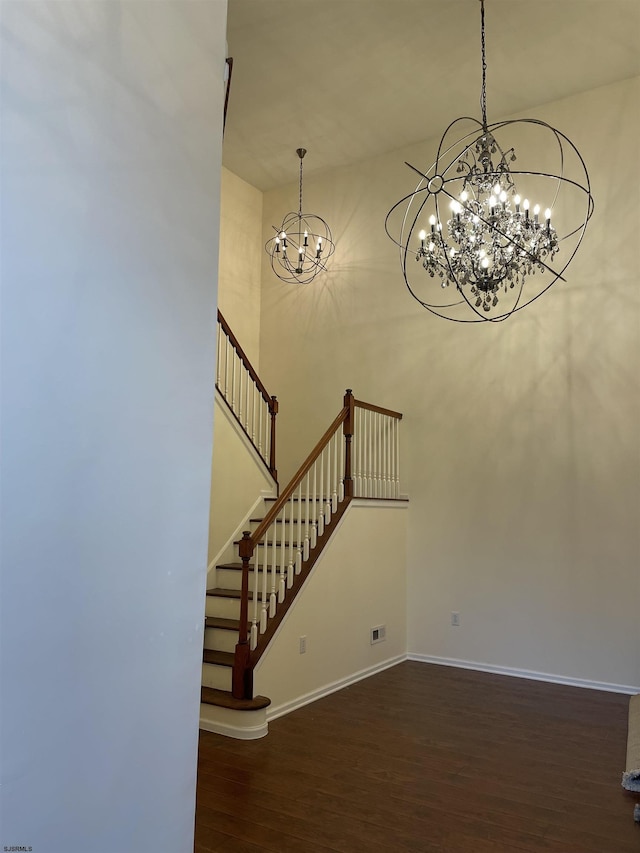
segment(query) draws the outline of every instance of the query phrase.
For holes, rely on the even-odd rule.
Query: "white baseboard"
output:
[[[289,701],[278,706],[272,706],[267,709],[267,721],[269,722],[315,701],[398,664],[406,659],[406,655],[402,654],[357,672]]]
[[[492,665],[480,662],[470,661],[409,653],[405,658],[414,661],[491,673],[551,683],[555,683],[570,686],[624,694],[635,694],[640,692],[640,686],[623,685],[606,682],[599,682],[573,678],[527,670]]]
[[[201,704],[199,729],[237,739],[247,740],[260,739],[268,734],[268,726],[264,708],[257,711],[235,711],[214,706]]]

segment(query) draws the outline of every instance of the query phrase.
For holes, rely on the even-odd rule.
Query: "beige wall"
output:
[[[259,370],[261,276],[261,255],[263,251],[262,228],[262,193],[223,167],[222,172],[218,306],[255,369]]]
[[[640,500],[640,292],[636,245],[640,231],[640,201],[632,167],[638,159],[640,80],[632,79],[539,108],[527,114],[551,122],[575,142],[589,166],[597,209],[564,283],[505,323],[462,326],[438,319],[421,308],[404,289],[396,251],[384,232],[384,214],[414,183],[404,159],[429,167],[437,140],[306,180],[307,207],[328,220],[338,246],[329,272],[304,289],[283,284],[274,277],[264,257],[261,326],[261,369],[287,413],[279,422],[280,472],[290,474],[309,448],[309,434],[319,435],[338,409],[346,386],[352,387],[357,397],[403,411],[403,489],[410,492],[408,548],[409,650],[413,653],[624,685],[640,685],[640,588],[638,527]],[[264,194],[263,241],[271,222],[288,207],[292,186]],[[450,627],[451,610],[461,612],[461,627]]]
[[[267,716],[278,715],[360,677],[404,656],[406,652],[406,540],[407,504],[396,503],[385,506],[361,505],[356,501],[348,509],[339,527],[317,564],[255,671],[255,691],[271,698],[272,704]],[[386,628],[386,641],[371,645],[369,629],[384,624]],[[306,636],[306,654],[300,654],[299,638]]]
[[[258,455],[220,395],[216,392],[214,415],[214,433],[215,439],[213,449],[208,562],[218,558],[221,552],[233,537],[240,524],[262,495],[275,494],[276,485]],[[234,552],[234,559],[237,559],[237,548]]]

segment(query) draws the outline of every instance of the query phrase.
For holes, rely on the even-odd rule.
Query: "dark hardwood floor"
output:
[[[260,853],[326,853],[331,850],[351,853],[529,851],[569,853],[640,853],[640,828],[633,820],[633,805],[639,797],[624,791],[620,784],[626,753],[628,697],[620,695],[411,662],[406,662],[270,723],[268,737],[247,743],[201,731],[200,739],[195,853]]]

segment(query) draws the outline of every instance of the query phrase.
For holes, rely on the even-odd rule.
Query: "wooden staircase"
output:
[[[215,567],[215,584],[206,591],[205,632],[202,664],[201,727],[213,719],[208,709],[215,708],[224,716],[242,710],[259,722],[247,724],[246,734],[232,734],[236,737],[260,737],[266,733],[266,708],[271,702],[266,696],[253,696],[253,671],[354,497],[397,499],[399,495],[398,425],[402,414],[354,399],[352,391],[347,388],[341,410],[287,486],[279,491],[278,497],[263,498],[263,517],[250,518],[235,544],[240,560],[236,561],[229,550]],[[219,315],[219,370],[216,386],[275,480],[276,476],[275,455],[275,417],[278,408],[276,398],[268,395],[221,315]]]
[[[216,575],[219,585],[207,590],[206,597],[205,635],[203,653],[201,705],[211,706],[233,712],[246,712],[247,717],[256,716],[250,712],[263,712],[270,704],[270,699],[260,695],[249,698],[234,698],[231,689],[235,649],[238,643],[240,626],[239,613],[240,609],[242,562],[236,563],[222,563],[216,567]]]
[[[206,591],[205,627],[201,703],[238,710],[253,710],[266,707],[271,703],[268,698],[261,696],[250,698],[234,698],[232,691],[232,673],[235,657],[235,650],[240,640],[240,617],[243,562],[227,562],[216,565],[216,585]],[[296,576],[284,602],[280,603],[276,615],[269,620],[267,641],[272,637],[335,528],[347,505],[347,500],[340,511],[326,527],[305,567],[305,571]],[[268,547],[271,552],[276,551],[276,564],[281,564],[281,549],[290,550],[294,543],[286,535],[268,544],[263,540],[256,542],[256,554],[260,565],[264,561],[263,548]],[[248,602],[253,602],[255,564],[248,563],[249,583]],[[285,530],[291,525],[298,525],[298,519],[276,520]],[[253,530],[262,523],[263,518],[251,518],[249,524]],[[257,589],[261,587],[263,568],[259,568]],[[277,498],[265,498],[266,509],[275,502]],[[240,546],[240,539],[234,545]]]

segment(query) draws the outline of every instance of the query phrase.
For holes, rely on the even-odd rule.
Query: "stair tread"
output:
[[[240,626],[239,620],[212,616],[205,617],[205,628],[214,628],[226,630],[238,631]]]
[[[279,519],[275,519],[275,523],[291,523],[298,524],[298,519],[296,518],[292,519],[288,518],[284,519],[277,518]],[[258,524],[262,522],[264,518],[251,518],[249,523],[254,523]],[[299,523],[305,524],[307,519],[302,518]],[[309,523],[312,524],[312,520],[310,519]]]
[[[234,654],[230,652],[225,652],[217,650],[205,649],[203,651],[203,662],[206,663],[229,667],[233,666],[234,660]]]
[[[267,707],[271,704],[271,700],[263,696],[256,696],[252,699],[235,699],[230,692],[208,687],[201,687],[201,703],[208,704],[235,710],[244,711],[259,710]]]
[[[292,498],[289,499],[296,503],[300,501],[305,502],[309,500],[313,502],[314,501],[321,501],[321,500],[326,502],[327,499],[326,496],[324,498],[316,497],[308,498],[304,497],[300,499],[301,498]],[[274,497],[264,497],[265,502],[274,502],[280,498]]]
[[[217,587],[207,590],[206,594],[210,596],[226,598],[235,598],[239,599],[241,596],[241,591],[237,589],[232,589],[226,588]],[[253,599],[253,591],[249,590],[249,600]]]
[[[235,563],[218,564],[215,568],[232,571],[242,571],[243,566],[241,562]],[[249,564],[249,571],[251,572],[255,571],[255,567],[253,564]],[[258,572],[261,573],[264,571],[264,566],[258,566]]]

